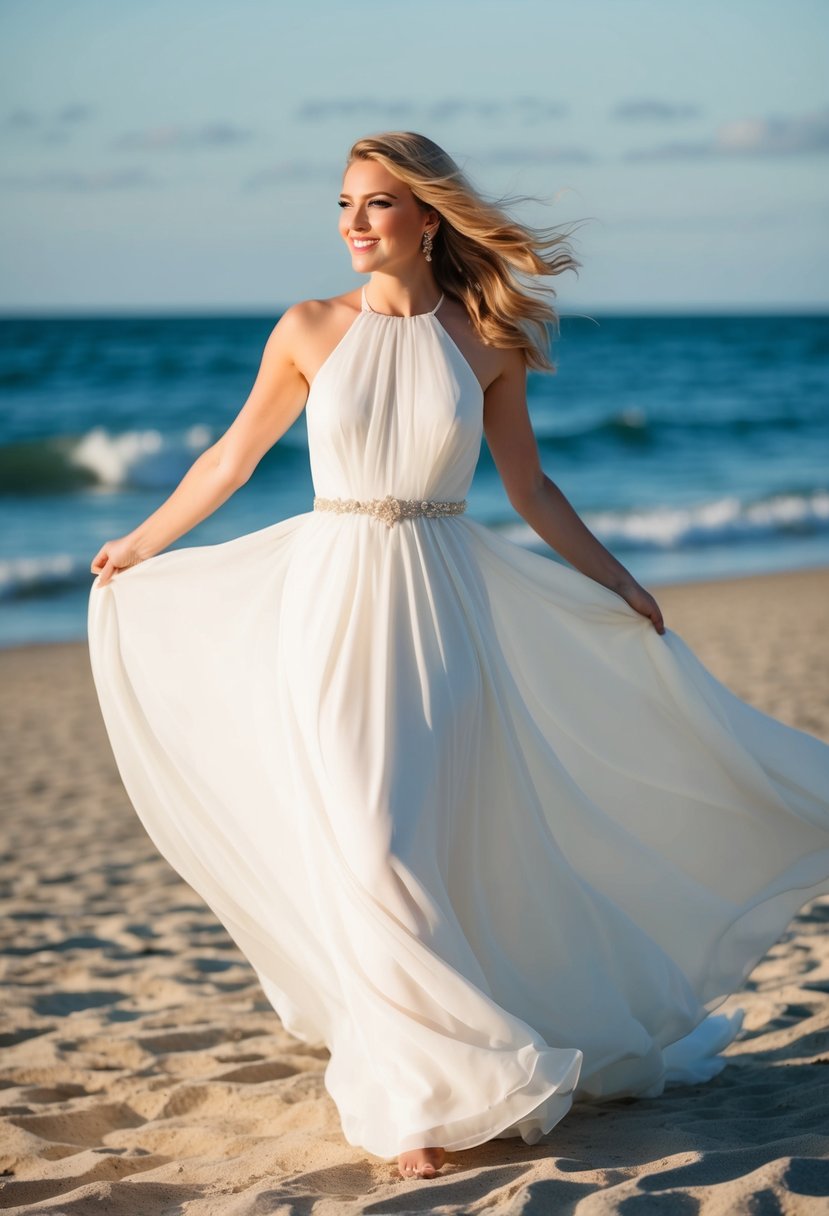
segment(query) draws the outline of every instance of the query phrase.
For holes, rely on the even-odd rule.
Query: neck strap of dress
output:
[[[372,308],[367,301],[365,284],[361,290],[362,310],[380,315],[397,319],[413,319],[414,317],[434,315],[442,303],[445,297],[442,291],[438,301],[434,308],[425,313],[417,314],[413,314],[409,317],[399,317],[394,314],[387,314],[378,312]]]

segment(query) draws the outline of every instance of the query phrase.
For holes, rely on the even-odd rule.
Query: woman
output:
[[[739,1031],[743,1012],[711,1017],[807,901],[829,890],[829,745],[752,708],[721,685],[663,620],[657,601],[587,528],[541,467],[524,395],[527,367],[553,369],[542,346],[554,311],[520,285],[516,274],[553,275],[577,266],[559,234],[528,229],[479,195],[444,150],[416,133],[391,132],[357,141],[342,180],[340,230],[363,288],[290,307],[271,332],[253,390],[229,430],[197,460],[169,499],[130,534],[104,544],[90,565],[89,650],[102,710],[125,787],[157,848],[213,909],[247,956],[288,1031],[330,1048],[325,1080],[349,1142],[397,1163],[401,1176],[435,1176],[449,1150],[516,1135],[533,1144],[565,1115],[574,1101],[661,1093],[666,1084],[708,1080],[727,1062],[718,1054]],[[305,407],[315,496],[312,510],[225,543],[162,552],[239,488]],[[484,433],[513,507],[571,567],[510,544],[464,513]]]

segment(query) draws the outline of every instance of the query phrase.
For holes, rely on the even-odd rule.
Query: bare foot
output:
[[[401,1176],[408,1178],[413,1177],[433,1178],[444,1163],[446,1154],[443,1147],[427,1147],[406,1151],[398,1156],[398,1168]]]

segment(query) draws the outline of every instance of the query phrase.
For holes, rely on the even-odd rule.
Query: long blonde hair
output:
[[[376,160],[410,188],[421,208],[437,210],[442,218],[432,248],[432,267],[437,284],[445,293],[462,301],[482,342],[500,348],[520,348],[524,353],[526,367],[555,373],[557,366],[548,353],[547,323],[559,334],[559,316],[551,303],[538,298],[521,285],[516,272],[548,276],[581,267],[557,227],[536,228],[520,223],[509,215],[504,205],[526,200],[532,196],[513,196],[494,201],[486,199],[473,185],[451,157],[441,147],[422,134],[405,131],[390,131],[358,139],[349,150],[346,168],[355,160]],[[555,297],[552,286],[536,288]]]

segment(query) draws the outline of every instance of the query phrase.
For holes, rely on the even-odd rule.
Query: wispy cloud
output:
[[[652,98],[633,98],[619,103],[610,111],[610,117],[623,121],[634,121],[647,120],[667,122],[683,121],[701,116],[701,107],[688,103],[678,103]]]
[[[514,118],[530,123],[563,116],[568,110],[560,103],[530,95],[526,95],[506,100],[490,98],[474,99],[449,96],[422,104],[403,99],[391,100],[374,97],[337,97],[311,100],[303,103],[294,111],[294,117],[301,122],[315,123],[345,118],[352,119],[380,120],[385,128],[393,122],[452,121],[468,118],[479,121],[497,121]]]
[[[36,130],[42,121],[41,116],[30,110],[22,108],[17,108],[7,114],[3,122],[3,126],[8,129],[24,132],[29,131]]]
[[[648,160],[770,157],[827,153],[829,149],[829,107],[800,115],[732,120],[721,125],[712,137],[693,141],[673,141],[650,148],[631,150],[623,156],[624,160]]]
[[[56,117],[57,121],[64,124],[76,124],[88,121],[94,117],[95,111],[93,107],[80,103],[73,103],[64,106],[58,113]]]
[[[12,138],[25,138],[29,143],[50,145],[66,143],[76,128],[94,117],[95,111],[93,107],[80,103],[65,104],[59,111],[46,114],[27,108],[19,107],[8,112],[0,121],[0,133]]]
[[[69,103],[55,113],[44,114],[22,107],[9,111],[0,123],[5,129],[23,132],[40,132],[55,124],[66,126],[76,125],[90,120],[95,114],[94,107],[81,103]]]
[[[293,116],[301,122],[318,122],[341,118],[353,118],[360,115],[382,114],[386,120],[402,121],[412,119],[418,111],[412,102],[387,100],[381,103],[375,98],[332,98],[325,100],[314,100],[303,103],[293,111]]]
[[[220,122],[214,122],[190,129],[173,125],[155,127],[126,133],[116,139],[111,146],[120,151],[141,152],[170,151],[179,152],[230,147],[249,142],[253,136],[252,130]]]
[[[0,188],[62,192],[76,192],[87,193],[103,191],[131,190],[137,188],[156,187],[162,183],[142,169],[124,169],[102,172],[53,171],[40,173],[12,175],[0,175]]]

